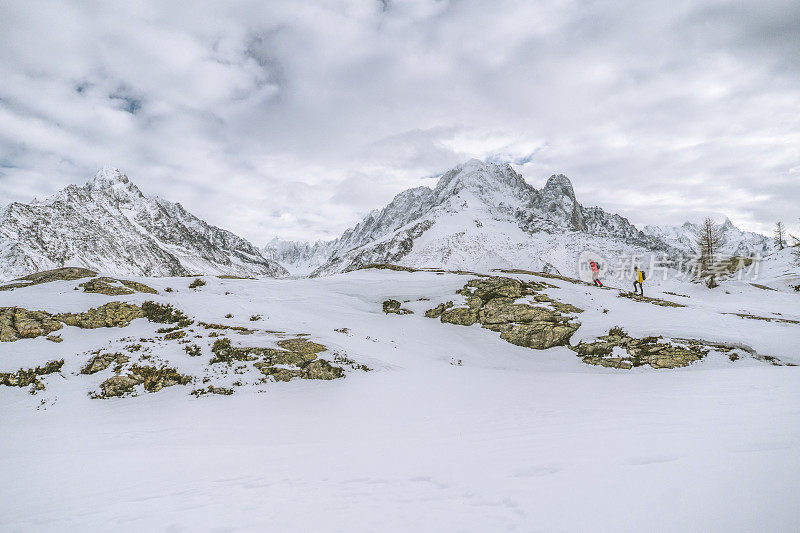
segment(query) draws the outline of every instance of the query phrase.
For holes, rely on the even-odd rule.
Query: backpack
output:
[[[645,281],[646,279],[646,275],[644,271],[641,271],[642,279],[642,281]]]

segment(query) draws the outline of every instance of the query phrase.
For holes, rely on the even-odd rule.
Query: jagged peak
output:
[[[87,184],[94,188],[108,188],[118,184],[130,184],[130,179],[124,173],[117,168],[106,165],[103,168],[97,171]]]
[[[568,177],[563,174],[554,174],[549,177],[542,192],[559,195],[565,195],[575,201],[575,193],[571,182]]]
[[[134,183],[129,179],[127,175],[117,168],[106,165],[91,178],[84,187],[87,192],[92,193],[100,193],[107,194],[119,200],[123,201],[127,198],[143,198],[144,196]]]
[[[474,190],[509,188],[522,190],[531,188],[507,163],[492,163],[473,158],[463,164],[459,165],[442,175],[434,191],[435,195],[440,200],[452,194],[456,194],[465,187]]]

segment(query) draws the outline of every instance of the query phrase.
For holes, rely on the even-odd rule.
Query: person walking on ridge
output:
[[[634,293],[639,295],[644,296],[643,291],[643,282],[645,281],[646,277],[645,273],[637,266],[634,270],[634,283],[633,281],[634,288]],[[638,286],[638,291],[636,290]]]
[[[589,263],[592,273],[592,277],[593,283],[597,286],[603,287],[602,283],[599,279],[599,265],[593,260]]]

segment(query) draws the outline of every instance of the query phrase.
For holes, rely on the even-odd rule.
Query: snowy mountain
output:
[[[752,232],[746,232],[739,229],[726,217],[724,222],[718,225],[722,236],[722,243],[719,251],[721,256],[737,256],[766,255],[773,250],[772,239],[760,234]],[[701,225],[686,221],[682,226],[645,226],[642,231],[646,234],[661,240],[678,249],[689,256],[693,255],[696,248],[696,237]]]
[[[319,241],[313,244],[307,242],[282,240],[276,237],[267,244],[261,251],[264,257],[288,267],[292,275],[299,276],[307,275],[327,261],[333,250],[332,245],[333,241]]]
[[[578,257],[590,250],[598,259],[618,263],[622,257],[660,254],[672,258],[679,256],[679,251],[656,237],[643,234],[626,219],[596,207],[583,207],[577,200],[570,180],[562,175],[551,176],[542,190],[537,190],[506,164],[485,163],[474,159],[445,173],[434,189],[420,187],[401,192],[385,208],[371,212],[356,226],[348,230],[337,240],[303,247],[295,243],[289,253],[272,244],[275,259],[293,271],[293,252],[303,258],[305,270],[316,261],[320,263],[311,275],[318,276],[353,270],[369,263],[388,262],[411,266],[474,270],[497,268],[525,268],[574,275],[578,272]],[[327,253],[327,261],[320,261]]]
[[[45,202],[13,203],[0,209],[0,278],[12,278],[38,271],[63,266],[80,266],[92,268],[106,273],[154,276],[195,274],[200,273],[245,275],[282,276],[288,273],[275,262],[262,256],[259,250],[247,241],[228,231],[209,225],[184,209],[180,204],[145,195],[119,170],[107,168],[100,171],[83,186],[70,185]]]

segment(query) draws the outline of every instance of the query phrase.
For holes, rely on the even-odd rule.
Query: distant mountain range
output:
[[[39,271],[62,266],[83,266],[106,273],[151,276],[175,276],[191,274],[227,274],[277,277],[287,275],[287,271],[275,261],[265,258],[254,245],[230,232],[210,225],[185,210],[180,204],[145,195],[119,170],[107,168],[100,171],[83,186],[70,185],[45,202],[12,203],[0,209],[0,278],[8,279]]]
[[[680,226],[646,226],[641,232],[625,218],[596,207],[583,207],[577,200],[570,180],[564,175],[552,175],[540,191],[530,185],[507,164],[487,163],[473,159],[441,175],[435,188],[419,187],[400,192],[385,208],[373,211],[335,240],[310,243],[274,239],[261,250],[230,232],[210,225],[186,211],[180,204],[144,195],[121,171],[108,168],[101,170],[83,186],[71,185],[44,202],[13,203],[0,209],[0,279],[8,279],[59,266],[83,266],[106,273],[151,276],[199,274],[227,274],[253,276],[323,276],[349,271],[373,263],[395,263],[409,266],[472,270],[519,268],[577,275],[579,257],[591,254],[612,270],[620,258],[638,256],[645,265],[650,254],[676,262],[692,254],[697,226],[688,222]],[[765,254],[771,250],[771,240],[760,234],[739,231],[728,219],[721,225],[724,255]]]
[[[773,240],[759,233],[741,231],[726,217],[719,227],[722,239],[719,250],[720,256],[749,256],[754,254],[765,255],[773,250]],[[682,226],[644,226],[642,231],[646,234],[657,238],[689,255],[696,249],[696,236],[702,225],[689,222],[685,222]]]
[[[598,207],[584,207],[577,200],[570,180],[564,175],[551,176],[542,190],[535,189],[508,165],[472,160],[443,174],[434,189],[419,187],[401,192],[384,209],[372,211],[360,223],[333,241],[310,243],[274,240],[263,249],[264,255],[282,264],[293,274],[319,276],[352,270],[370,263],[389,262],[410,266],[476,270],[494,268],[520,268],[555,271],[575,276],[580,255],[588,250],[609,262],[624,256],[646,256],[652,254],[678,261],[683,255],[692,255],[695,226],[688,223],[676,228],[649,226],[642,232],[620,215],[609,213]],[[763,235],[741,232],[727,220],[722,227],[725,244],[723,252],[733,256],[767,252],[771,241]]]

